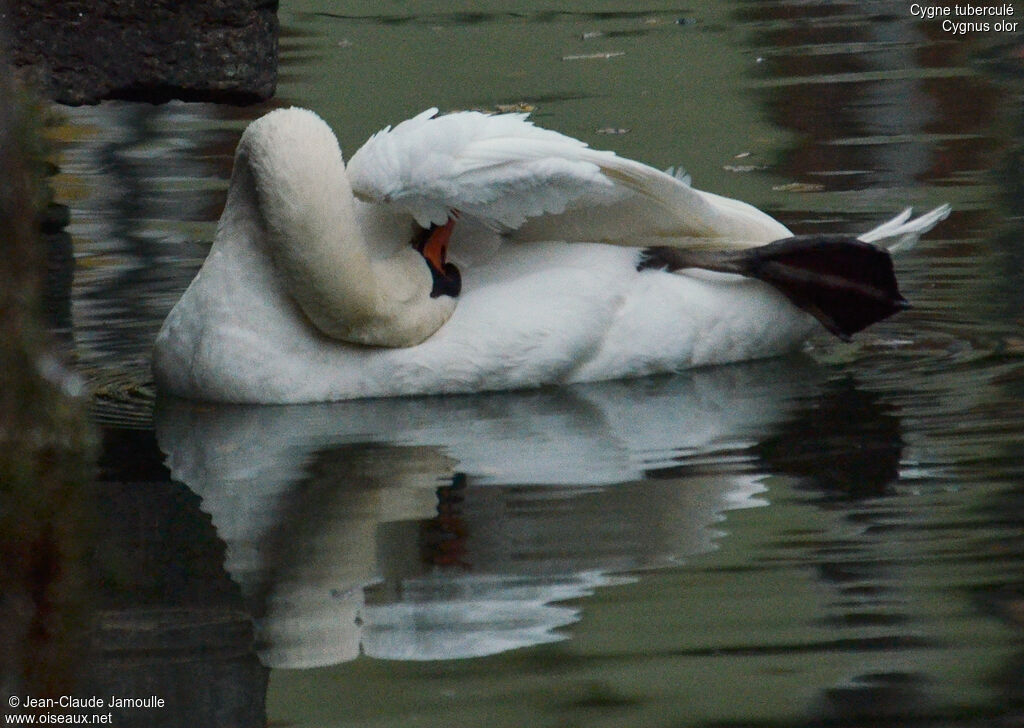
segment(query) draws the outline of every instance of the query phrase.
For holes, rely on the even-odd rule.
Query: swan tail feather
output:
[[[868,242],[883,248],[894,254],[908,250],[914,246],[922,234],[930,230],[939,222],[947,218],[951,211],[951,205],[944,204],[911,220],[912,211],[909,207],[895,217],[869,231],[858,236],[861,241]]]
[[[799,308],[811,314],[833,334],[845,341],[864,328],[910,307],[900,293],[889,252],[849,236],[808,235],[787,238],[765,245],[742,250],[722,251],[697,251],[665,247],[647,248],[643,252],[637,269],[657,268],[672,271],[694,268],[737,274],[760,280],[773,286]]]

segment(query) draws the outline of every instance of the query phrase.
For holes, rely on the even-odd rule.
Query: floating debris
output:
[[[536,106],[528,102],[514,102],[516,103],[496,104],[493,109],[499,113],[531,113],[536,110]]]
[[[766,169],[766,165],[745,164],[747,165],[723,165],[723,170],[737,173],[747,173]]]
[[[601,31],[591,31],[589,32],[584,32],[581,36],[581,40],[585,41],[600,38],[605,37],[605,33]]]
[[[564,56],[560,59],[564,61],[597,60],[603,60],[617,57],[624,56],[626,52],[618,51],[614,51],[612,52],[607,52],[583,54],[577,54]]]
[[[819,192],[825,189],[824,185],[813,183],[804,183],[797,182],[774,186],[771,190],[781,192],[806,193]]]
[[[724,164],[723,167],[724,170],[736,173],[747,173],[762,170],[768,167],[764,164],[756,164],[751,162],[740,164]],[[742,151],[733,155],[733,160],[749,160],[754,154],[750,151]]]
[[[600,134],[613,135],[622,135],[627,134],[631,131],[629,128],[611,127],[603,127],[597,129],[596,133]]]

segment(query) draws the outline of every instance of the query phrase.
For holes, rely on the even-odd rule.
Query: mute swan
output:
[[[154,344],[154,375],[159,390],[192,399],[257,403],[291,403],[367,397],[506,389],[633,376],[780,354],[796,347],[819,321],[842,338],[903,308],[886,248],[909,244],[949,213],[948,205],[911,220],[909,210],[858,238],[792,235],[785,226],[748,204],[694,189],[686,180],[531,124],[522,114],[488,115],[470,111],[439,115],[434,108],[373,136],[345,165],[334,132],[312,111],[294,108],[273,111],[250,124],[239,141],[225,207],[207,260],[165,321]]]

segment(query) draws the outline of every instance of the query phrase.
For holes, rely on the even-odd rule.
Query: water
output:
[[[97,393],[93,410],[106,435],[96,549],[102,585],[93,596],[108,644],[86,669],[94,684],[163,696],[170,704],[161,721],[262,722],[290,725],[668,726],[831,725],[1012,726],[1024,722],[1024,315],[1022,45],[1019,34],[993,32],[954,36],[895,2],[712,2],[636,7],[628,2],[469,4],[292,0],[282,3],[282,81],[277,100],[260,108],[113,104],[66,111],[57,191],[71,207],[77,269],[64,336]],[[155,400],[147,364],[158,324],[203,260],[224,198],[234,144],[246,121],[281,103],[313,107],[332,124],[349,152],[375,130],[435,104],[443,109],[529,107],[540,123],[659,166],[683,165],[700,187],[751,201],[800,233],[861,231],[903,208],[953,203],[954,214],[896,264],[911,310],[843,345],[822,336],[792,359],[560,390],[280,408],[210,407]],[[140,619],[157,635],[176,635],[173,647],[138,637]],[[121,715],[143,724],[157,713]]]

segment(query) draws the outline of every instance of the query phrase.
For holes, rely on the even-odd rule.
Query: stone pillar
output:
[[[10,0],[7,16],[13,37],[12,58],[15,67],[55,101],[68,105],[93,104],[105,99],[121,99],[159,103],[173,99],[244,104],[271,98],[276,87],[278,46],[277,0],[70,0],[62,3],[49,0]]]

